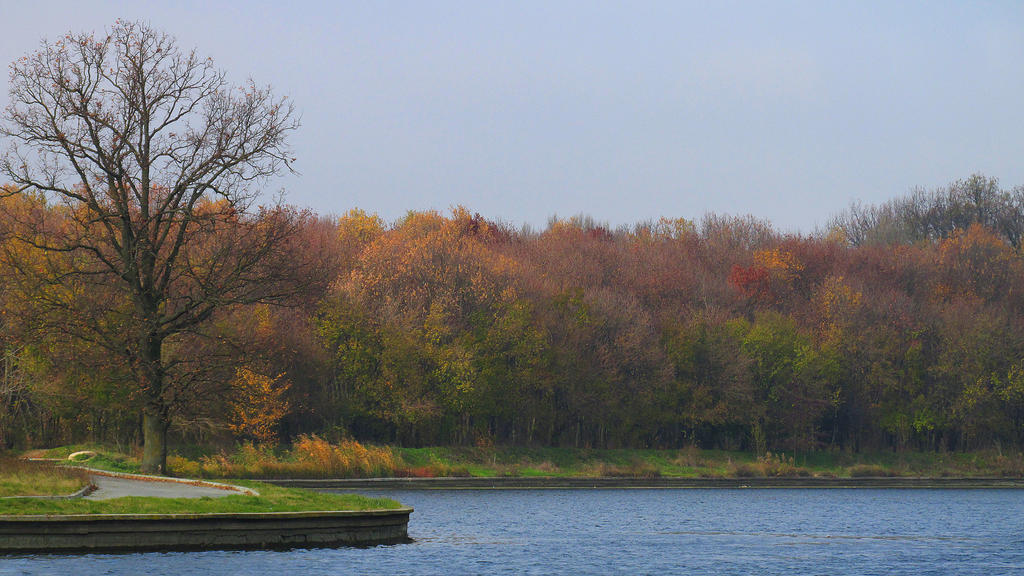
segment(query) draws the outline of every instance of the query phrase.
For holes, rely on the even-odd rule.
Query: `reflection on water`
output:
[[[995,574],[1024,573],[1024,490],[744,490],[631,490],[409,491],[367,492],[392,497],[416,508],[409,527],[412,544],[357,549],[104,555],[8,557],[0,560],[0,574],[259,574],[277,576],[316,574],[613,574],[678,573],[726,575],[733,574]]]

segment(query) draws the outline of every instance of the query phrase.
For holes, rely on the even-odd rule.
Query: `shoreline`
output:
[[[1024,489],[1024,478],[916,477],[870,477],[848,478],[781,477],[721,478],[690,478],[670,477],[648,478],[591,477],[448,477],[440,478],[306,479],[261,479],[257,481],[279,486],[323,490],[438,490],[461,489],[473,490],[532,489],[787,489]]]

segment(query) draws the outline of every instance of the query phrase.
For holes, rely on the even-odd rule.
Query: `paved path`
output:
[[[239,493],[235,491],[206,486],[196,486],[184,483],[164,481],[149,481],[96,475],[92,475],[92,482],[97,486],[96,490],[85,498],[91,500],[101,500],[129,496],[136,496],[176,498],[222,497]]]

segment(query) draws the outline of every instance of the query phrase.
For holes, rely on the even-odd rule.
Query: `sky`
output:
[[[708,212],[763,217],[783,231],[810,233],[854,202],[879,203],[920,187],[932,189],[978,172],[999,179],[1004,187],[1024,185],[1024,2],[794,2],[408,1],[235,1],[121,2],[0,0],[0,62],[8,63],[67,32],[102,31],[118,18],[144,21],[177,37],[180,46],[210,57],[238,84],[250,78],[293,100],[303,123],[292,139],[298,173],[267,183],[268,194],[284,188],[287,202],[337,216],[355,206],[393,221],[411,210],[466,208],[495,220],[542,229],[552,216],[586,215],[615,227],[663,217],[699,219]],[[0,75],[0,107],[8,105],[8,77]]]

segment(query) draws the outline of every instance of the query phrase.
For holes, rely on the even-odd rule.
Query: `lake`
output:
[[[663,490],[514,490],[366,491],[370,494],[389,496],[415,508],[410,525],[411,544],[361,549],[177,553],[0,558],[0,574],[91,574],[246,574],[284,576],[319,574],[716,574],[982,574],[989,576],[1024,572],[1024,491],[998,490],[667,489]]]

